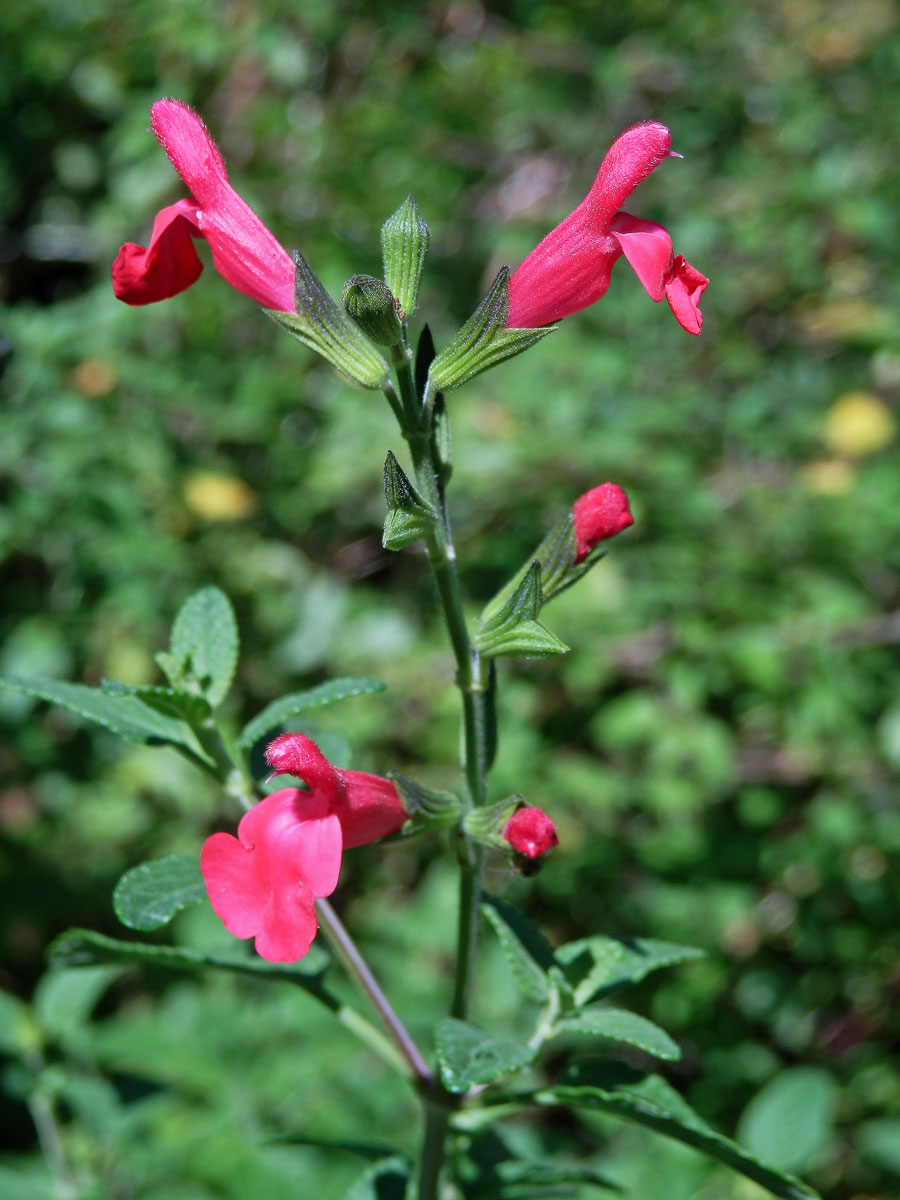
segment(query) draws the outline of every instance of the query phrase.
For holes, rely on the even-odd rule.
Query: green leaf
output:
[[[835,1083],[827,1071],[813,1067],[794,1067],[780,1072],[763,1087],[748,1104],[739,1122],[738,1136],[754,1154],[775,1166],[788,1170],[800,1170],[811,1166],[832,1140],[836,1091]]]
[[[55,968],[44,974],[37,985],[34,1000],[34,1013],[45,1035],[58,1041],[66,1041],[86,1022],[101,997],[121,971],[115,965],[71,968]]]
[[[245,748],[253,745],[268,733],[281,726],[292,717],[300,713],[353,696],[372,694],[385,690],[386,684],[370,678],[345,677],[332,680],[307,690],[285,696],[271,703],[247,724],[239,735],[238,745]]]
[[[498,1039],[468,1022],[447,1018],[437,1027],[436,1046],[442,1081],[448,1090],[456,1094],[465,1092],[472,1086],[491,1082],[499,1076],[518,1071],[534,1060],[537,1051],[528,1045],[509,1039]]]
[[[400,1155],[393,1155],[379,1161],[368,1167],[354,1183],[345,1195],[344,1200],[405,1200],[411,1172],[411,1165],[408,1159]]]
[[[193,678],[213,708],[224,700],[230,688],[237,662],[239,639],[237,625],[229,598],[217,587],[207,587],[191,595],[179,611],[172,628],[170,650],[172,658],[185,665],[185,673]]]
[[[758,1183],[783,1200],[819,1200],[818,1194],[800,1180],[762,1163],[751,1153],[714,1130],[699,1117],[673,1088],[659,1076],[644,1076],[622,1064],[580,1063],[569,1068],[553,1088],[534,1094],[535,1102],[546,1105],[564,1105],[601,1111],[647,1127],[698,1149]]]
[[[170,744],[187,748],[195,755],[209,761],[199,746],[193,733],[182,721],[165,716],[132,695],[106,695],[102,689],[50,679],[30,679],[18,677],[0,678],[0,686],[53,703],[75,714],[100,725],[128,741],[144,744]]]
[[[671,1037],[660,1027],[643,1017],[627,1010],[613,1009],[600,1006],[592,1006],[562,1018],[557,1025],[556,1032],[585,1034],[633,1046],[661,1060],[676,1061],[681,1058],[681,1050]]]
[[[267,315],[304,344],[322,356],[350,380],[370,389],[380,389],[388,379],[389,372],[387,363],[374,349],[363,334],[331,298],[299,252],[294,252],[293,256],[296,267],[295,291],[297,312],[293,313],[264,309]]]
[[[211,715],[212,710],[209,703],[203,696],[169,687],[149,686],[134,686],[111,680],[102,680],[101,687],[104,694],[115,697],[128,696],[135,696],[149,707],[165,715],[181,720],[192,726],[202,725]]]
[[[165,925],[182,909],[205,899],[207,894],[197,857],[185,854],[174,854],[144,863],[129,870],[119,880],[113,893],[113,905],[119,920],[129,928],[145,931],[155,930]]]
[[[860,1125],[857,1132],[859,1146],[863,1154],[891,1173],[900,1176],[900,1119],[894,1118],[868,1120]]]
[[[156,967],[179,970],[199,970],[212,967],[255,976],[270,976],[293,982],[315,994],[323,992],[319,980],[324,972],[323,955],[314,954],[294,964],[278,964],[244,953],[233,955],[208,955],[192,949],[143,942],[114,939],[91,931],[74,928],[63,933],[52,942],[47,952],[52,966],[81,966],[110,963]]]
[[[540,1195],[577,1195],[574,1191],[559,1192],[558,1188],[567,1185],[586,1185],[621,1192],[621,1187],[596,1169],[586,1165],[531,1162],[513,1159],[497,1164],[497,1173],[501,1180],[497,1194],[503,1200],[517,1200]]]
[[[34,1019],[28,1006],[23,1000],[0,988],[0,1051],[17,1057],[36,1047],[39,1038]]]
[[[554,963],[553,951],[540,932],[529,920],[507,903],[494,897],[486,896],[482,904],[482,912],[496,932],[516,983],[526,997],[543,1004],[550,995],[550,984],[548,972]]]
[[[439,391],[449,391],[458,387],[477,374],[527,349],[557,327],[553,325],[529,329],[506,329],[506,322],[509,311],[509,269],[503,266],[476,311],[432,363],[429,372],[429,381],[432,388]]]
[[[60,1194],[59,1182],[54,1178],[45,1162],[19,1159],[8,1163],[0,1163],[0,1194],[11,1200],[59,1200]]]
[[[564,965],[566,977],[573,987],[576,1005],[582,1005],[601,993],[608,993],[627,985],[638,982],[654,971],[668,966],[702,957],[703,951],[696,948],[649,939],[631,938],[619,938],[598,935],[569,943],[556,950],[557,960]]]

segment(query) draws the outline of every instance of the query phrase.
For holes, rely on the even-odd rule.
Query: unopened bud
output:
[[[613,537],[634,523],[627,496],[622,488],[612,482],[606,482],[592,489],[577,499],[572,508],[576,546],[575,566],[580,564],[598,543]]]
[[[344,308],[355,323],[370,340],[378,345],[393,346],[401,340],[402,332],[395,299],[392,293],[385,284],[369,275],[356,275],[345,283],[342,296]]]
[[[516,853],[531,861],[544,855],[557,845],[559,840],[552,820],[544,811],[536,807],[524,807],[517,810],[506,823],[502,831],[502,836]]]
[[[417,303],[418,291],[430,238],[429,228],[421,217],[414,197],[410,195],[382,227],[381,237],[386,284],[396,297],[405,319],[409,319],[415,310]]]

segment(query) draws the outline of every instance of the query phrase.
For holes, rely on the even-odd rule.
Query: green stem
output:
[[[486,803],[486,776],[490,761],[493,720],[493,695],[490,664],[481,659],[469,636],[456,564],[456,554],[432,424],[433,398],[428,393],[421,399],[417,396],[406,338],[391,351],[404,417],[400,424],[410,450],[417,487],[438,518],[425,537],[426,548],[456,664],[456,681],[461,693],[463,712],[463,740],[462,767],[466,785],[464,799],[466,811]],[[479,930],[483,850],[461,828],[456,835],[460,872],[456,970],[450,1013],[456,1019],[466,1019]],[[417,1200],[437,1200],[450,1114],[445,1107],[426,1100],[426,1119]],[[397,412],[396,393],[387,396]]]
[[[480,909],[481,879],[483,867],[483,849],[466,839],[463,847],[471,856],[470,861],[461,863],[458,915],[457,952],[453,996],[449,1015],[462,1020],[467,1015],[472,973],[477,950],[477,941],[480,924]]]
[[[425,1126],[418,1184],[418,1200],[436,1200],[439,1193],[440,1177],[445,1157],[444,1150],[450,1115],[447,1109],[425,1102]]]

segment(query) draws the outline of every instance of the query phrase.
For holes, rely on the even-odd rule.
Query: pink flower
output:
[[[530,253],[510,278],[510,306],[508,328],[532,328],[554,322],[599,300],[607,290],[613,265],[623,253],[650,297],[658,302],[665,296],[679,324],[690,333],[699,335],[703,323],[698,301],[709,281],[680,255],[675,257],[670,237],[661,225],[633,217],[619,207],[645,177],[667,156],[672,156],[670,130],[655,121],[631,126],[617,138],[605,156],[591,190],[581,204]]]
[[[559,841],[553,821],[544,811],[536,807],[522,807],[516,811],[503,827],[502,836],[517,853],[529,859],[535,859],[549,852]]]
[[[393,783],[361,772],[341,771],[328,762],[311,740],[299,734],[285,734],[269,747],[269,760],[281,773],[289,767],[309,785],[309,792],[294,788],[279,789],[258,803],[240,820],[237,837],[218,832],[206,840],[201,853],[201,869],[212,907],[230,933],[239,938],[255,937],[256,951],[271,962],[294,962],[306,955],[317,930],[314,900],[331,894],[337,883],[343,849],[372,841],[398,830],[407,818]]]
[[[581,563],[599,542],[613,537],[633,524],[634,519],[630,511],[628,497],[622,488],[612,482],[606,482],[592,489],[578,498],[573,505],[572,510],[576,540],[576,556],[573,566]]]
[[[156,217],[148,248],[129,243],[122,246],[112,266],[113,291],[118,298],[132,305],[143,305],[174,296],[194,283],[203,269],[191,239],[200,236],[209,243],[215,268],[227,282],[271,310],[294,312],[295,265],[285,249],[229,184],[223,158],[199,115],[179,100],[161,99],[151,106],[151,128],[193,196],[162,209]]]

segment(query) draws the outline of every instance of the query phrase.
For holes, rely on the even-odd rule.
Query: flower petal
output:
[[[620,486],[609,481],[592,489],[578,498],[572,506],[573,523],[576,540],[576,554],[574,565],[581,563],[599,542],[612,538],[634,523],[627,495]]]
[[[192,242],[192,236],[199,236],[196,221],[196,206],[192,201],[183,200],[161,210],[156,216],[149,245],[145,248],[133,243],[123,244],[112,266],[112,280],[113,290],[118,299],[135,306],[147,304],[174,296],[192,285],[204,269]]]
[[[596,228],[605,232],[614,215],[628,196],[670,153],[671,136],[667,127],[657,122],[644,122],[631,127],[618,136],[606,153],[590,191],[583,204]]]
[[[560,842],[552,819],[541,809],[534,807],[523,807],[516,811],[503,827],[502,836],[516,852],[530,859],[534,859],[547,853]]]
[[[340,822],[344,847],[349,848],[377,840],[399,830],[408,818],[394,784],[385,778],[357,771],[340,771],[342,785],[341,794],[334,810]]]
[[[702,329],[702,315],[699,305],[699,301],[709,282],[708,278],[692,267],[681,254],[674,259],[673,273],[665,288],[665,295],[672,311],[681,326],[690,333],[698,336]]]
[[[338,881],[343,845],[340,822],[335,814],[300,821],[282,833],[269,846],[273,892],[282,890],[285,879],[294,882],[300,879],[314,897],[331,895]]]
[[[284,733],[273,740],[266,748],[266,760],[276,773],[291,775],[304,781],[313,793],[321,795],[332,801],[337,799],[340,787],[340,772],[325,757],[312,739],[302,733]]]
[[[666,230],[657,223],[636,218],[625,212],[618,212],[610,223],[610,230],[650,298],[658,303],[665,296],[665,284],[671,274],[674,258],[671,240]]]
[[[540,242],[511,276],[510,283],[510,305],[507,328],[534,328],[554,322],[592,304],[604,295],[609,285],[611,270],[622,251],[614,238],[596,232],[587,226],[583,209],[577,209]]]
[[[621,234],[656,231],[667,237],[663,228],[619,212],[620,205],[634,189],[670,152],[671,138],[668,128],[656,121],[633,126],[618,137],[605,155],[590,191],[581,204],[529,254],[510,279],[510,308],[507,323],[508,328],[532,328],[556,321],[595,302],[606,293],[613,264],[624,251],[652,298],[662,300],[666,272],[673,256],[669,241],[667,263],[657,261],[665,248],[661,243],[629,248]]]
[[[154,103],[151,109],[151,128],[197,202],[196,222],[200,233],[209,242],[216,271],[230,284],[267,307],[279,311],[294,311],[295,266],[287,252],[248,205],[242,200],[229,183],[223,159],[201,118],[188,105],[176,100],[164,99]]]
[[[308,952],[318,928],[312,892],[302,883],[295,881],[272,891],[262,924],[255,941],[256,952],[263,958],[272,962],[296,962]]]
[[[254,936],[261,928],[270,897],[270,882],[264,856],[245,846],[236,838],[227,833],[216,833],[206,840],[201,852],[201,870],[212,907],[230,933],[239,938]]]

